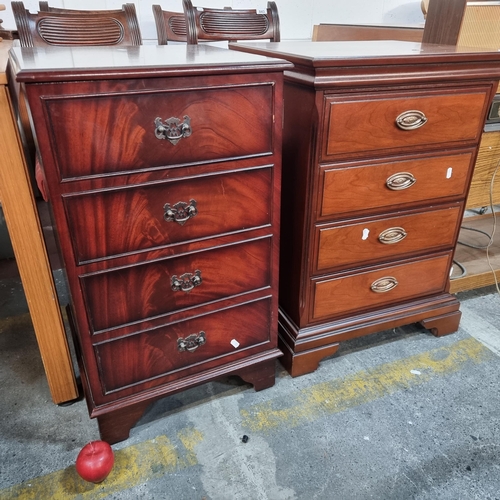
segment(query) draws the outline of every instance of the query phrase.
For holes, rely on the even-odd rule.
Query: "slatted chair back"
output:
[[[158,42],[159,45],[167,45],[169,41],[183,42],[187,42],[187,32],[186,21],[184,13],[168,11],[163,10],[160,5],[153,5],[152,8],[154,16],[157,34]]]
[[[255,40],[266,39],[276,42],[280,41],[280,31],[278,10],[275,1],[269,1],[265,11],[233,9],[228,8],[222,9],[203,8],[193,6],[191,0],[183,0],[183,6],[186,17],[187,29],[187,44],[196,44],[200,41],[222,41]]]
[[[142,45],[142,40],[135,5],[131,3],[123,4],[122,9],[110,10],[83,10],[59,9],[48,6],[48,2],[41,2],[42,10],[37,13],[30,13],[25,7],[22,1],[16,1],[11,3],[21,47],[74,46],[123,45]]]

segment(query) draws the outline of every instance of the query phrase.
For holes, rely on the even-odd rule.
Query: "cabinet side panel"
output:
[[[309,243],[308,233],[309,229],[309,212],[308,205],[311,201],[311,188],[314,172],[317,129],[317,119],[316,96],[314,90],[287,82],[284,89],[285,113],[283,148],[283,173],[281,211],[280,279],[279,300],[281,306],[298,325],[306,301],[301,291],[307,290],[307,254]]]

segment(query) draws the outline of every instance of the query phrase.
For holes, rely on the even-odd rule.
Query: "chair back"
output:
[[[123,4],[122,9],[110,10],[83,10],[59,9],[48,6],[48,2],[41,2],[41,10],[37,13],[30,13],[24,6],[23,1],[15,1],[11,3],[21,47],[73,46],[126,45],[142,45],[142,40],[135,5],[131,3]]]
[[[229,8],[221,9],[194,7],[191,0],[183,0],[183,6],[186,17],[187,29],[187,44],[197,44],[199,40],[210,41],[220,41],[255,40],[266,39],[276,42],[280,42],[280,32],[278,11],[275,1],[269,1],[264,11],[252,10],[238,10]]]
[[[160,5],[153,5],[152,8],[154,16],[157,34],[158,42],[159,45],[167,45],[168,41],[185,42],[187,41],[187,32],[186,21],[184,13],[168,11],[163,11]]]

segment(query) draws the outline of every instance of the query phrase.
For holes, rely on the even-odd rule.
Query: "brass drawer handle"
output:
[[[370,287],[373,292],[380,293],[385,293],[390,291],[394,289],[398,285],[398,281],[393,277],[387,276],[389,277],[383,277],[373,282]]]
[[[390,176],[386,181],[386,186],[390,189],[395,191],[407,189],[412,186],[416,183],[416,179],[411,173],[407,172],[400,172]]]
[[[183,118],[183,122],[178,118],[172,117],[162,122],[161,118],[157,117],[154,122],[155,124],[155,136],[159,139],[165,139],[174,145],[178,143],[183,138],[189,137],[192,133],[192,130],[190,124],[190,117],[186,115]]]
[[[172,206],[168,203],[164,204],[164,220],[168,222],[172,221],[177,223],[182,226],[191,218],[197,215],[197,204],[196,200],[192,199],[188,203],[180,201]]]
[[[179,352],[183,352],[187,351],[190,352],[194,352],[197,348],[206,343],[206,335],[204,331],[201,331],[197,334],[195,333],[188,336],[184,339],[179,337],[177,340],[177,347]]]
[[[171,279],[171,287],[173,291],[182,291],[188,293],[194,288],[202,284],[202,280],[201,271],[196,269],[194,273],[185,273],[181,276],[173,275]]]
[[[407,236],[407,232],[401,227],[392,227],[385,230],[380,233],[378,238],[381,243],[386,244],[394,244],[399,242],[403,240]]]
[[[424,113],[418,110],[409,110],[400,114],[396,119],[396,124],[401,130],[408,131],[414,130],[419,128],[423,126],[427,122],[427,118]]]

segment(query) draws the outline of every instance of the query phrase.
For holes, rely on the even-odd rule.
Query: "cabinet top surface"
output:
[[[471,80],[498,80],[500,76],[500,52],[489,49],[471,48],[386,40],[373,41],[328,41],[245,42],[230,43],[230,49],[284,59],[294,64],[294,68],[286,73],[288,77],[319,88],[324,87],[393,82],[426,82]]]
[[[253,54],[247,54],[209,45],[171,45],[165,46],[144,45],[127,47],[66,47],[30,48],[13,47],[10,52],[10,57],[16,70],[18,80],[28,82],[58,81],[62,79],[73,80],[84,78],[103,79],[179,76],[191,74],[218,74],[231,72],[278,71],[291,67],[289,62]]]
[[[500,61],[500,53],[491,49],[486,49],[426,44],[411,42],[388,40],[375,40],[373,41],[308,41],[262,42],[238,42],[229,44],[232,49],[286,59],[293,62],[316,67],[329,66],[369,64],[383,65],[389,62],[395,64],[404,61],[413,63],[450,60],[469,60]]]

